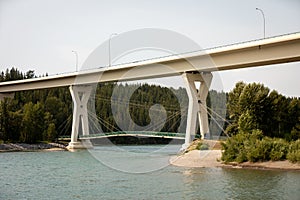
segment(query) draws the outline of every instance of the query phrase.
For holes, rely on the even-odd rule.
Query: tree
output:
[[[40,140],[41,140],[43,135],[44,129],[44,114],[43,107],[40,103],[34,104],[30,102],[24,105],[23,114],[23,118],[22,125],[23,125],[21,134],[21,138],[20,138],[22,142],[31,143],[35,143]]]
[[[242,113],[240,117],[239,116],[238,124],[238,128],[239,132],[244,133],[249,133],[253,130],[258,129],[258,123],[257,123],[255,115],[249,110],[245,111],[247,112]]]
[[[234,120],[238,120],[239,117],[242,111],[241,108],[242,110],[240,103],[240,96],[243,91],[246,84],[242,82],[238,82],[233,90],[234,91],[229,92],[228,97],[228,101],[227,106],[229,114],[230,119]]]
[[[186,113],[188,102],[187,94],[184,88],[172,89],[159,86],[144,84],[131,85],[127,83],[123,84],[109,83],[99,83],[96,92],[96,99],[89,102],[96,101],[96,112],[97,116],[93,116],[88,120],[99,130],[95,125],[97,117],[101,119],[100,123],[104,132],[120,130],[119,124],[124,130],[136,130],[136,124],[143,126],[150,124],[149,109],[156,104],[160,104],[165,108],[167,115],[167,119],[161,131],[180,132],[185,132],[186,125],[179,122],[186,121],[187,115],[180,113]],[[264,134],[273,137],[280,137],[293,140],[299,138],[300,122],[300,102],[299,98],[289,98],[282,95],[275,91],[271,91],[263,85],[255,83],[249,84],[238,82],[235,87],[228,95],[214,91],[210,91],[207,106],[211,108],[220,115],[225,116],[225,109],[221,103],[227,100],[228,115],[226,119],[230,119],[231,124],[226,127],[226,132],[233,136],[239,132],[251,132],[250,129],[258,129],[262,130]],[[22,141],[35,142],[39,140],[53,140],[59,135],[71,134],[72,99],[67,87],[57,88],[29,91],[16,92],[13,99],[7,99],[0,103],[0,139],[7,141]],[[22,74],[16,67],[0,72],[0,81],[5,81],[36,77],[32,69]],[[123,109],[128,109],[134,123],[130,123],[128,115]],[[112,115],[112,105],[117,108],[116,116]],[[156,114],[154,120],[162,121],[160,114]],[[211,131],[215,131],[219,128],[215,126],[210,126]],[[211,112],[211,116],[220,121],[215,114]],[[212,121],[210,115],[208,120]],[[113,91],[115,96],[112,97]]]
[[[34,70],[30,70],[26,72],[25,78],[28,79],[36,77],[35,76]]]
[[[288,111],[289,101],[287,98],[280,94],[279,95],[277,91],[272,91],[269,95],[269,100],[271,108],[271,111],[269,115],[270,116],[270,120],[268,122],[268,126],[270,130],[272,136],[279,137],[285,137],[285,133],[288,131],[286,125],[288,118]]]
[[[288,107],[288,117],[287,129],[290,130],[290,134],[291,133],[287,138],[292,140],[296,140],[300,138],[300,100],[295,98],[293,98]]]
[[[5,141],[9,140],[10,136],[10,121],[11,123],[9,112],[9,101],[11,101],[7,98],[4,98],[4,100],[0,102],[0,134],[1,138]]]
[[[47,129],[45,130],[47,130],[47,134],[45,139],[49,141],[53,141],[57,138],[57,134],[55,125],[52,121],[52,123],[50,123]]]
[[[257,129],[261,130],[265,136],[286,138],[287,139],[298,139],[297,123],[299,123],[300,111],[300,102],[298,98],[287,98],[275,91],[271,91],[262,84],[256,83],[246,84],[239,82],[233,90],[228,95],[228,107],[229,116],[232,121],[232,124],[226,128],[227,134],[234,135],[240,132],[244,133],[247,132],[249,133],[253,130]]]
[[[268,99],[269,92],[269,88],[265,87],[263,84],[255,83],[250,83],[252,84],[247,84],[243,89],[240,95],[238,105],[239,103],[240,111],[240,116],[244,113],[250,112],[249,113],[254,120],[251,120],[256,124],[252,126],[258,126],[254,129],[259,129],[263,131],[264,134],[269,134],[268,126],[266,122],[268,122],[269,118],[270,107]]]
[[[242,112],[242,109],[240,103],[240,96],[246,84],[242,82],[238,82],[233,90],[228,94],[227,111],[229,115],[229,119],[231,120],[231,124],[229,125],[228,126],[225,131],[228,135],[236,135],[238,132],[238,121],[240,116]]]

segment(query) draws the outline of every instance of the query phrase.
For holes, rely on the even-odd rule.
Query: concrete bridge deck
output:
[[[254,67],[291,62],[300,61],[300,32],[268,38],[245,42],[193,52],[177,55],[167,56],[162,58],[158,58],[118,65],[107,68],[100,68],[64,74],[45,77],[5,82],[0,83],[0,93],[9,93],[18,91],[38,89],[58,87],[85,84],[90,84],[99,82],[122,81],[128,81],[173,76],[177,76],[187,72],[209,72],[244,68],[249,67]],[[129,71],[135,68],[134,74]],[[167,68],[161,66],[168,66],[168,70]]]

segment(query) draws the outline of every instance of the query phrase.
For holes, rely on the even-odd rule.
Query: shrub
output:
[[[294,163],[299,162],[300,164],[300,150],[296,150],[298,151],[289,152],[287,155],[287,158],[290,162]]]
[[[245,146],[246,152],[246,161],[255,162],[263,160],[262,156],[262,152],[264,149],[262,147],[261,141],[256,139],[255,141],[247,141],[246,143],[247,145]]]
[[[249,135],[250,134],[238,134],[236,135],[235,135],[230,138],[228,138],[225,142],[221,143],[223,152],[222,155],[221,160],[223,160],[225,162],[231,162],[235,161],[238,162],[242,162],[246,161],[246,156],[244,146],[244,142]]]
[[[198,143],[197,147],[195,148],[198,150],[208,150],[209,149],[209,145],[205,143],[200,143],[202,142]]]
[[[263,137],[262,131],[258,130],[254,130],[245,141],[245,146],[247,158],[247,161],[254,162],[269,160],[269,152],[271,148],[271,143],[272,143],[271,139],[267,137]]]
[[[238,154],[235,160],[236,162],[241,163],[247,161],[247,152],[243,149],[241,149]]]
[[[276,138],[272,140],[272,147],[270,153],[270,159],[273,161],[283,160],[286,159],[286,156],[289,150],[289,145],[285,140],[281,139],[278,139]]]
[[[261,139],[259,148],[260,150],[260,154],[261,156],[260,161],[266,161],[270,160],[270,153],[272,149],[273,139],[272,139],[268,137],[265,137]]]
[[[263,137],[261,130],[254,130],[251,134],[247,133],[240,133],[226,140],[225,143],[222,143],[222,149],[223,151],[221,159],[225,162],[239,162],[239,163],[247,161],[253,162],[273,160],[274,161],[282,160],[286,159],[288,154],[289,160],[293,160],[294,163],[300,161],[300,140],[294,142],[291,146],[286,140],[275,138],[273,139],[269,137]]]
[[[292,162],[294,163],[299,162],[300,162],[300,139],[297,140],[293,142],[292,141],[289,147],[289,150],[287,155],[287,159]]]

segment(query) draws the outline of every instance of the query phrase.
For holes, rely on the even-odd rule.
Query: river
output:
[[[206,199],[210,200],[221,199],[277,199],[300,200],[300,172],[294,171],[289,171],[212,168],[181,168],[169,165],[165,162],[177,147],[169,144],[169,148],[152,145],[154,146],[124,146],[120,148],[126,155],[109,146],[98,147],[90,151],[85,150],[74,152],[61,151],[55,152],[13,152],[0,154],[0,199],[61,199],[174,199]]]

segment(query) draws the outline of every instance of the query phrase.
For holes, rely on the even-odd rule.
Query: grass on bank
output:
[[[221,142],[216,140],[207,140],[195,139],[190,145],[186,151],[187,152],[194,150],[221,150],[222,146],[221,147]]]
[[[221,159],[223,161],[226,163],[231,162],[236,162],[240,163],[249,161],[252,162],[273,161],[286,160],[286,159],[294,163],[296,162],[300,162],[300,140],[289,142],[283,139],[277,138],[272,138],[264,136],[260,130],[254,130],[251,134],[247,133],[240,133],[229,138],[226,141],[222,143],[222,149],[223,151]]]

